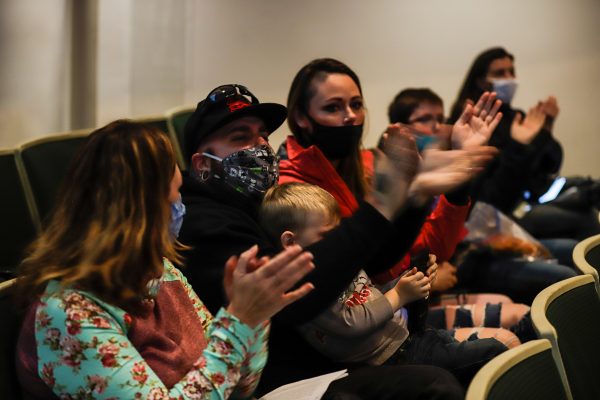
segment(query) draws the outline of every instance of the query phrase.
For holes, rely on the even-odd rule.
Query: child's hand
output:
[[[430,280],[430,283],[433,284],[437,276],[438,266],[436,262],[436,256],[433,254],[429,254],[429,258],[428,260],[426,273]]]
[[[428,296],[431,286],[429,278],[415,268],[413,268],[399,278],[397,284],[392,289],[385,293],[385,297],[389,300],[395,310],[396,310],[416,300],[422,299]]]

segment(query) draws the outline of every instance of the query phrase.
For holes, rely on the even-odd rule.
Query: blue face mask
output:
[[[511,103],[517,89],[518,84],[516,79],[492,79],[491,82],[493,87],[493,91],[497,93],[497,98],[501,100],[504,104],[509,104]]]
[[[417,147],[419,152],[423,152],[426,148],[434,144],[437,140],[437,138],[433,135],[414,135]]]
[[[186,212],[185,205],[182,203],[181,194],[176,202],[171,203],[171,220],[170,224],[169,229],[173,237],[173,238],[177,238],[182,225],[184,216]]]

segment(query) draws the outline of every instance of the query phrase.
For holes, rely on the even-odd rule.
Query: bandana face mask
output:
[[[217,172],[211,172],[214,178],[222,181],[237,191],[249,197],[262,197],[267,190],[278,182],[279,176],[279,159],[268,145],[261,145],[232,153],[223,159],[205,152],[202,154],[221,163],[223,170],[223,177]]]

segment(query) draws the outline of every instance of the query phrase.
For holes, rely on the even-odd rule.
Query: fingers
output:
[[[480,112],[479,115],[475,114],[475,115],[480,117],[480,118],[485,121],[487,117],[491,115],[492,108],[494,107],[496,100],[496,94],[497,93],[494,92],[490,93],[482,107]]]
[[[479,116],[481,112],[485,109],[485,106],[489,98],[490,94],[490,93],[486,91],[480,97],[474,107],[473,114],[477,116]]]
[[[459,118],[455,125],[459,125],[468,123],[468,122],[472,117],[475,113],[475,111],[472,105],[471,104],[467,104],[464,109],[463,112]]]
[[[233,277],[238,261],[238,257],[234,255],[227,260],[225,264],[224,276],[224,280],[223,284],[225,289],[225,293],[230,301],[233,294],[232,291]]]
[[[273,277],[275,283],[282,292],[286,292],[296,285],[299,281],[316,267],[312,261],[313,257],[311,253],[304,253],[281,269],[279,273]]]
[[[315,268],[312,262],[314,256],[308,252],[303,252],[299,245],[296,249],[288,254],[284,251],[271,260],[255,273],[259,274],[262,270],[266,270],[262,277],[267,279],[273,286],[273,290],[281,292],[285,292],[290,289],[307,274]],[[256,278],[262,278],[260,275]]]
[[[255,259],[255,258],[250,260],[247,266],[247,272],[252,272],[259,268],[270,260],[270,257],[266,256],[264,256],[259,259]]]
[[[493,106],[489,114],[492,116],[493,116],[498,112],[502,105],[503,104],[501,100],[494,97],[494,99]],[[494,94],[495,96],[495,93]]]
[[[413,275],[413,279],[416,281],[421,281],[426,278],[425,274],[423,272],[419,271],[418,271]]]
[[[289,292],[282,296],[282,308],[292,303],[305,296],[313,290],[314,290],[314,285],[311,283],[305,283],[299,288],[295,290]]]
[[[497,147],[491,146],[481,146],[479,147],[474,149],[468,150],[470,153],[479,156],[483,155],[492,156],[492,157],[498,154],[499,151]]]
[[[485,120],[488,125],[494,120],[502,104],[502,100],[495,100],[494,104]]]
[[[438,265],[437,263],[433,263],[427,270],[427,276],[431,277],[431,276],[435,274],[438,269]]]
[[[503,115],[500,111],[499,114],[498,112],[490,123],[488,123],[489,131],[489,136],[491,136],[491,135],[501,120],[503,116]]]
[[[466,156],[466,168],[480,169],[484,167],[498,154],[499,150],[492,146],[482,146],[482,147],[471,150],[469,152]]]
[[[514,117],[512,124],[513,126],[516,125],[520,125],[522,123],[523,117],[521,113],[517,112]]]
[[[241,254],[237,263],[235,270],[240,273],[245,274],[247,271],[247,267],[250,261],[251,260],[255,258],[258,252],[258,245],[255,245]]]
[[[428,256],[428,265],[432,265],[436,262],[436,258],[437,259],[435,254],[430,253]]]
[[[294,245],[290,246],[275,256],[259,269],[255,272],[259,275],[265,277],[269,277],[274,275],[278,273],[285,265],[289,263],[301,254],[303,250],[299,245]]]

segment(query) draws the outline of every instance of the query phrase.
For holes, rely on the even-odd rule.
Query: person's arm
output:
[[[361,203],[357,212],[343,221],[339,226],[327,233],[323,239],[305,249],[314,255],[315,270],[306,276],[306,280],[314,283],[315,289],[304,298],[292,304],[274,317],[279,320],[294,325],[302,323],[314,318],[328,305],[333,303],[357,274],[361,265],[367,265],[366,270],[378,272],[389,268],[407,251],[419,230],[425,215],[419,208],[409,207],[391,223],[370,205],[366,203]],[[394,243],[387,243],[394,239]]]
[[[76,291],[64,291],[61,297],[57,294],[45,299],[37,313],[36,322],[36,333],[37,349],[42,377],[58,397],[88,393],[98,399],[107,398],[164,398],[171,397],[185,399],[224,399],[238,383],[240,371],[256,332],[224,310],[220,311],[210,324],[207,334],[207,347],[185,376],[170,389],[166,387],[128,339],[126,332],[125,314],[122,321],[117,321],[115,310],[109,312],[107,307]],[[205,332],[196,332],[199,336]]]
[[[375,287],[366,287],[359,293],[349,293],[349,296],[336,302],[314,319],[309,322],[310,326],[328,335],[339,337],[363,337],[376,331],[379,327],[392,319],[394,311],[390,303]],[[367,300],[367,297],[373,297],[378,296],[374,299]]]
[[[450,259],[454,252],[458,243],[463,239],[466,234],[464,225],[468,212],[470,204],[468,201],[462,205],[457,205],[450,202],[446,196],[442,195],[439,199],[435,209],[428,215],[419,235],[410,250],[410,254],[416,254],[427,248],[431,253],[436,255],[437,259],[443,261]]]
[[[369,264],[378,254],[383,243],[393,237],[397,238],[400,245],[390,246],[387,265],[372,261],[374,270],[386,269],[407,251],[420,227],[426,213],[414,213],[417,208],[409,207],[394,219],[397,228],[368,203],[362,203],[356,213],[343,221],[340,225],[327,234],[323,240],[306,248],[314,257],[315,270],[308,274],[300,283],[309,282],[314,284],[315,290],[305,297],[287,307],[274,317],[293,325],[312,319],[333,302],[356,275],[363,265]],[[186,266],[183,271],[196,292],[202,296],[204,302],[211,311],[226,304],[227,300],[222,287],[225,263],[231,255],[239,253],[258,243],[260,255],[273,256],[277,251],[255,219],[250,218],[245,212],[206,201],[197,206],[188,208],[188,214],[182,228],[181,242],[194,245],[192,251],[186,255]],[[188,221],[202,221],[201,225],[194,226]]]
[[[471,194],[473,201],[482,201],[493,205],[500,210],[506,213],[510,214],[522,197],[527,185],[527,176],[529,169],[529,163],[533,155],[530,146],[522,144],[514,140],[510,139],[502,149],[499,155],[488,167],[484,172],[475,178],[471,188]]]
[[[265,321],[262,325],[262,329],[255,329],[254,334],[250,341],[247,356],[244,360],[241,365],[239,381],[231,398],[249,398],[254,392],[258,384],[261,373],[265,366],[268,354],[268,345],[267,345],[270,327],[270,321]],[[212,316],[180,271],[167,262],[166,268],[176,279],[180,280],[200,319],[209,323],[212,321]]]

